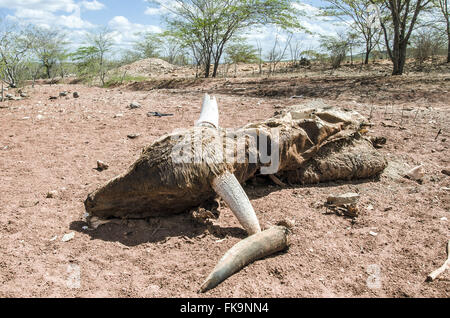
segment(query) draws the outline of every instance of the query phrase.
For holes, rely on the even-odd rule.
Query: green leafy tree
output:
[[[428,9],[432,0],[370,0],[376,7],[381,27],[383,31],[386,47],[389,57],[393,63],[393,68],[392,75],[402,75],[405,66],[407,49],[410,38],[418,20],[420,13]]]
[[[160,57],[162,45],[163,45],[163,41],[160,34],[155,33],[151,32],[148,32],[141,34],[141,38],[133,45],[133,49],[137,54],[140,59],[151,58],[156,58]]]
[[[73,52],[70,56],[73,62],[76,63],[77,69],[77,73],[78,77],[82,78],[88,81],[92,81],[94,77],[98,74],[99,70],[98,56],[99,52],[98,48],[93,46],[83,46],[78,48],[75,52]]]
[[[185,45],[195,51],[196,61],[201,61],[204,66],[205,77],[209,77],[211,65],[213,63],[212,77],[216,77],[219,64],[227,43],[238,33],[257,25],[265,25],[270,24],[279,25],[285,28],[301,28],[298,19],[300,12],[292,5],[298,1],[290,0],[172,0],[173,6],[165,5],[168,1],[154,0],[151,1],[167,8],[170,13],[165,17],[169,30],[183,41]]]
[[[225,52],[229,60],[234,64],[235,68],[235,76],[237,72],[237,63],[254,63],[258,61],[257,50],[253,46],[242,41],[238,42],[234,42],[230,44],[226,47]]]
[[[94,60],[97,64],[95,68],[99,77],[102,86],[104,86],[107,73],[109,69],[108,62],[106,58],[108,53],[112,50],[114,42],[113,42],[111,33],[108,28],[101,28],[92,33],[88,33],[86,36],[86,41],[89,45],[90,51],[89,53],[93,53]]]

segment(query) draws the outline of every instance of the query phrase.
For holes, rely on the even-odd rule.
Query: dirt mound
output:
[[[171,73],[177,69],[177,67],[161,59],[155,58],[148,58],[146,59],[140,60],[130,64],[122,66],[119,70],[122,72],[127,72],[127,74],[137,76],[142,76],[151,77],[158,76]]]

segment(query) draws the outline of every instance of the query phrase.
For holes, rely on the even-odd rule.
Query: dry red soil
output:
[[[440,171],[450,167],[450,75],[444,76],[362,77],[336,77],[332,76],[287,78],[180,81],[139,83],[110,89],[72,85],[41,85],[25,88],[30,97],[20,101],[7,101],[0,104],[0,297],[448,297],[450,293],[450,270],[433,282],[425,282],[427,274],[441,265],[446,258],[445,246],[449,239],[450,197],[450,177]],[[380,150],[389,161],[389,166],[379,178],[349,182],[337,182],[306,186],[294,185],[280,187],[267,180],[247,183],[245,187],[264,229],[286,218],[295,220],[290,250],[252,263],[206,294],[197,294],[199,286],[225,252],[246,235],[229,209],[222,206],[220,217],[210,226],[199,224],[187,213],[171,217],[109,223],[95,230],[83,229],[84,200],[90,192],[123,171],[138,158],[142,149],[160,136],[177,128],[191,127],[198,116],[204,91],[218,97],[221,127],[239,127],[249,122],[266,119],[285,107],[321,97],[326,104],[357,110],[371,119],[370,135],[386,137],[387,143]],[[358,192],[361,196],[359,203],[360,215],[353,219],[330,213],[323,205],[328,195],[349,192]],[[419,164],[424,164],[425,176],[422,183],[403,178],[405,171]],[[48,100],[62,91],[79,92],[80,98],[66,97]],[[106,162],[110,169],[100,172],[95,170],[97,159]],[[173,113],[171,117],[147,117],[149,111]],[[126,108],[134,100],[143,106],[137,110]],[[63,243],[62,236],[72,231],[75,237]],[[54,190],[58,193],[52,198],[47,198],[47,193]],[[126,138],[130,134],[141,134],[135,139]]]

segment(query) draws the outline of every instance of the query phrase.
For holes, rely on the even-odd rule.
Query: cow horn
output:
[[[248,233],[250,235],[257,233],[261,231],[260,225],[253,208],[245,192],[239,182],[233,174],[227,171],[216,178],[212,181],[212,187],[221,198],[225,201],[237,218],[240,223]],[[201,127],[202,126],[214,128],[218,129],[218,108],[216,99],[205,93],[203,101],[200,117],[195,123],[195,126]]]

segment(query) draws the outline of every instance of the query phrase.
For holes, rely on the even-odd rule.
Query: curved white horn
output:
[[[218,120],[219,118],[217,102],[214,96],[212,98],[207,94],[205,94],[204,97],[201,112],[199,119],[195,122],[195,126],[206,126],[214,128],[218,128]]]
[[[253,208],[245,192],[239,182],[233,174],[227,171],[225,173],[215,178],[212,183],[212,187],[221,198],[225,201],[240,223],[248,233],[250,235],[261,232],[260,225]]]

